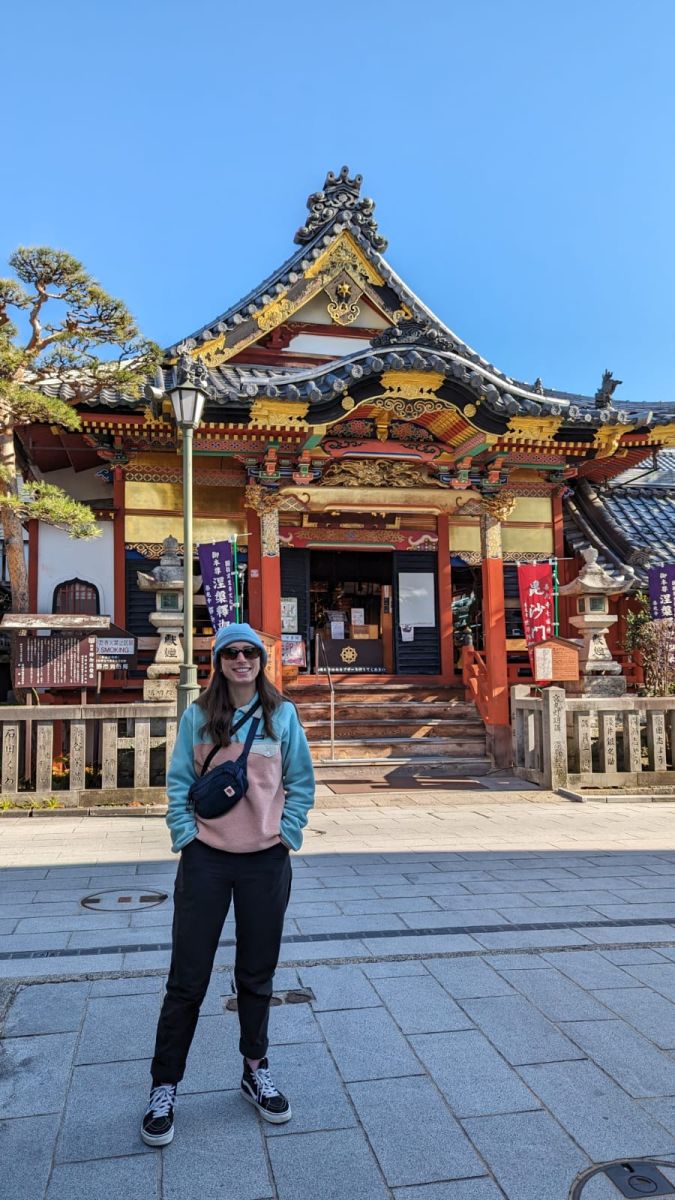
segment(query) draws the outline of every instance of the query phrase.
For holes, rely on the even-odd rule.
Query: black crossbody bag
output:
[[[192,808],[201,820],[212,820],[229,812],[245,794],[248,786],[247,771],[247,760],[260,723],[259,718],[253,718],[241,755],[234,761],[224,762],[210,771],[208,769],[214,757],[222,747],[217,745],[212,748],[205,760],[199,778],[191,785],[188,795],[188,808]],[[260,705],[258,700],[232,728],[232,735],[246,723],[251,712]]]

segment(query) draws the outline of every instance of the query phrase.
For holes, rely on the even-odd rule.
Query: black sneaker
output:
[[[289,1102],[285,1096],[277,1090],[271,1078],[269,1068],[268,1059],[264,1058],[260,1062],[259,1067],[253,1072],[245,1058],[243,1075],[241,1083],[241,1089],[245,1099],[255,1106],[262,1117],[272,1123],[284,1123],[291,1119],[292,1114]]]
[[[169,1144],[172,1140],[174,1135],[173,1116],[176,1097],[176,1085],[168,1084],[152,1086],[148,1107],[142,1121],[141,1136],[144,1142],[151,1146],[163,1146]]]

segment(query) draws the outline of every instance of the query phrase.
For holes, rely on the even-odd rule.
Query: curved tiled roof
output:
[[[295,236],[301,245],[278,269],[229,308],[179,342],[167,348],[167,356],[172,359],[184,343],[199,348],[245,322],[299,281],[343,231],[347,231],[401,304],[410,310],[415,325],[428,333],[427,340],[401,341],[395,348],[397,359],[394,369],[376,346],[325,366],[264,369],[258,366],[230,365],[212,370],[215,406],[244,404],[255,396],[269,395],[287,398],[325,399],[334,384],[341,394],[360,371],[369,376],[378,372],[377,359],[385,361],[386,369],[407,370],[411,356],[417,356],[411,369],[440,370],[452,377],[463,378],[475,392],[487,391],[489,407],[509,414],[562,415],[579,425],[626,423],[628,413],[633,424],[649,424],[649,406],[637,404],[617,408],[609,396],[606,407],[599,407],[596,396],[578,394],[517,380],[505,374],[446,326],[402,280],[380,252],[387,246],[373,219],[374,202],[360,195],[361,176],[350,177],[347,166],[337,176],[329,171],[322,191],[308,197],[309,219]],[[661,406],[657,406],[660,421],[670,419],[662,415]]]
[[[656,456],[656,465],[650,461],[619,476],[611,485],[601,488],[583,480],[578,482],[566,500],[565,534],[570,547],[577,552],[591,544],[597,549],[606,566],[614,573],[632,581],[634,588],[646,586],[648,567],[667,563],[675,563],[675,452],[661,451]]]

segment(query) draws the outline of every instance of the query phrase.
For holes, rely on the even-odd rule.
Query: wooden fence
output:
[[[176,737],[176,705],[138,703],[126,705],[59,705],[39,707],[0,706],[0,803],[25,807],[55,800],[69,808],[130,802],[151,803],[164,800],[166,772]]]
[[[562,688],[552,687],[543,689],[540,695],[533,695],[529,687],[519,684],[511,689],[513,760],[516,774],[553,790],[563,787],[598,788],[641,788],[671,786],[675,795],[675,696],[663,698],[628,696],[613,698],[587,697],[568,697]]]

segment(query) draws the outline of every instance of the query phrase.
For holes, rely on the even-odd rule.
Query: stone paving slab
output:
[[[626,1158],[675,1153],[675,1138],[665,1128],[648,1117],[640,1106],[591,1061],[575,1061],[519,1067],[520,1075],[551,1113],[595,1163],[622,1157]]]
[[[387,1183],[392,1186],[428,1183],[455,1178],[460,1179],[483,1174],[483,1164],[430,1079],[413,1076],[397,1082],[395,1103],[379,1082],[363,1082],[349,1085],[349,1092]]]
[[[393,1194],[396,1200],[503,1200],[504,1193],[490,1180],[486,1178],[471,1180],[446,1182],[415,1187],[393,1188]]]
[[[276,1184],[278,1200],[298,1200],[301,1196],[313,1200],[388,1200],[390,1195],[364,1134],[360,1129],[340,1130],[268,1139],[269,1156]]]
[[[60,1118],[60,1113],[40,1116],[33,1116],[12,1120],[0,1120],[0,1162],[2,1169],[3,1188],[6,1195],[14,1200],[43,1200],[49,1177]]]
[[[82,1024],[86,1002],[92,986],[88,981],[67,983],[38,985],[24,988],[18,993],[4,1026],[4,1037],[12,1037],[78,1031]]]
[[[589,1165],[589,1159],[547,1113],[541,1111],[472,1118],[464,1122],[465,1129],[493,1172],[496,1180],[509,1200],[559,1200],[566,1197],[571,1182],[579,1171]]]
[[[160,1174],[157,1163],[149,1156],[132,1156],[57,1165],[52,1172],[45,1200],[127,1200],[131,1197],[142,1196],[144,1200],[160,1200],[161,1193]]]
[[[76,1042],[76,1035],[72,1033],[5,1038],[0,1045],[0,1116],[5,1117],[23,1117],[60,1112],[65,1099]]]
[[[460,1030],[472,1027],[472,1020],[449,996],[442,986],[432,977],[422,978],[415,976],[406,978],[374,980],[375,989],[401,1030],[406,1035]]]
[[[632,1097],[639,1098],[667,1096],[675,1093],[675,1059],[657,1048],[622,1020],[596,1021],[563,1023],[562,1027],[571,1039],[599,1066]]]
[[[463,1007],[468,1015],[509,1063],[516,1065],[528,1063],[556,1062],[583,1057],[578,1048],[535,1008],[524,996],[515,995],[463,1000]]]
[[[412,1047],[446,1098],[452,1111],[460,1118],[476,1115],[504,1113],[538,1108],[542,1105],[479,1030],[474,1030],[449,1033],[420,1035],[410,1038]]]

